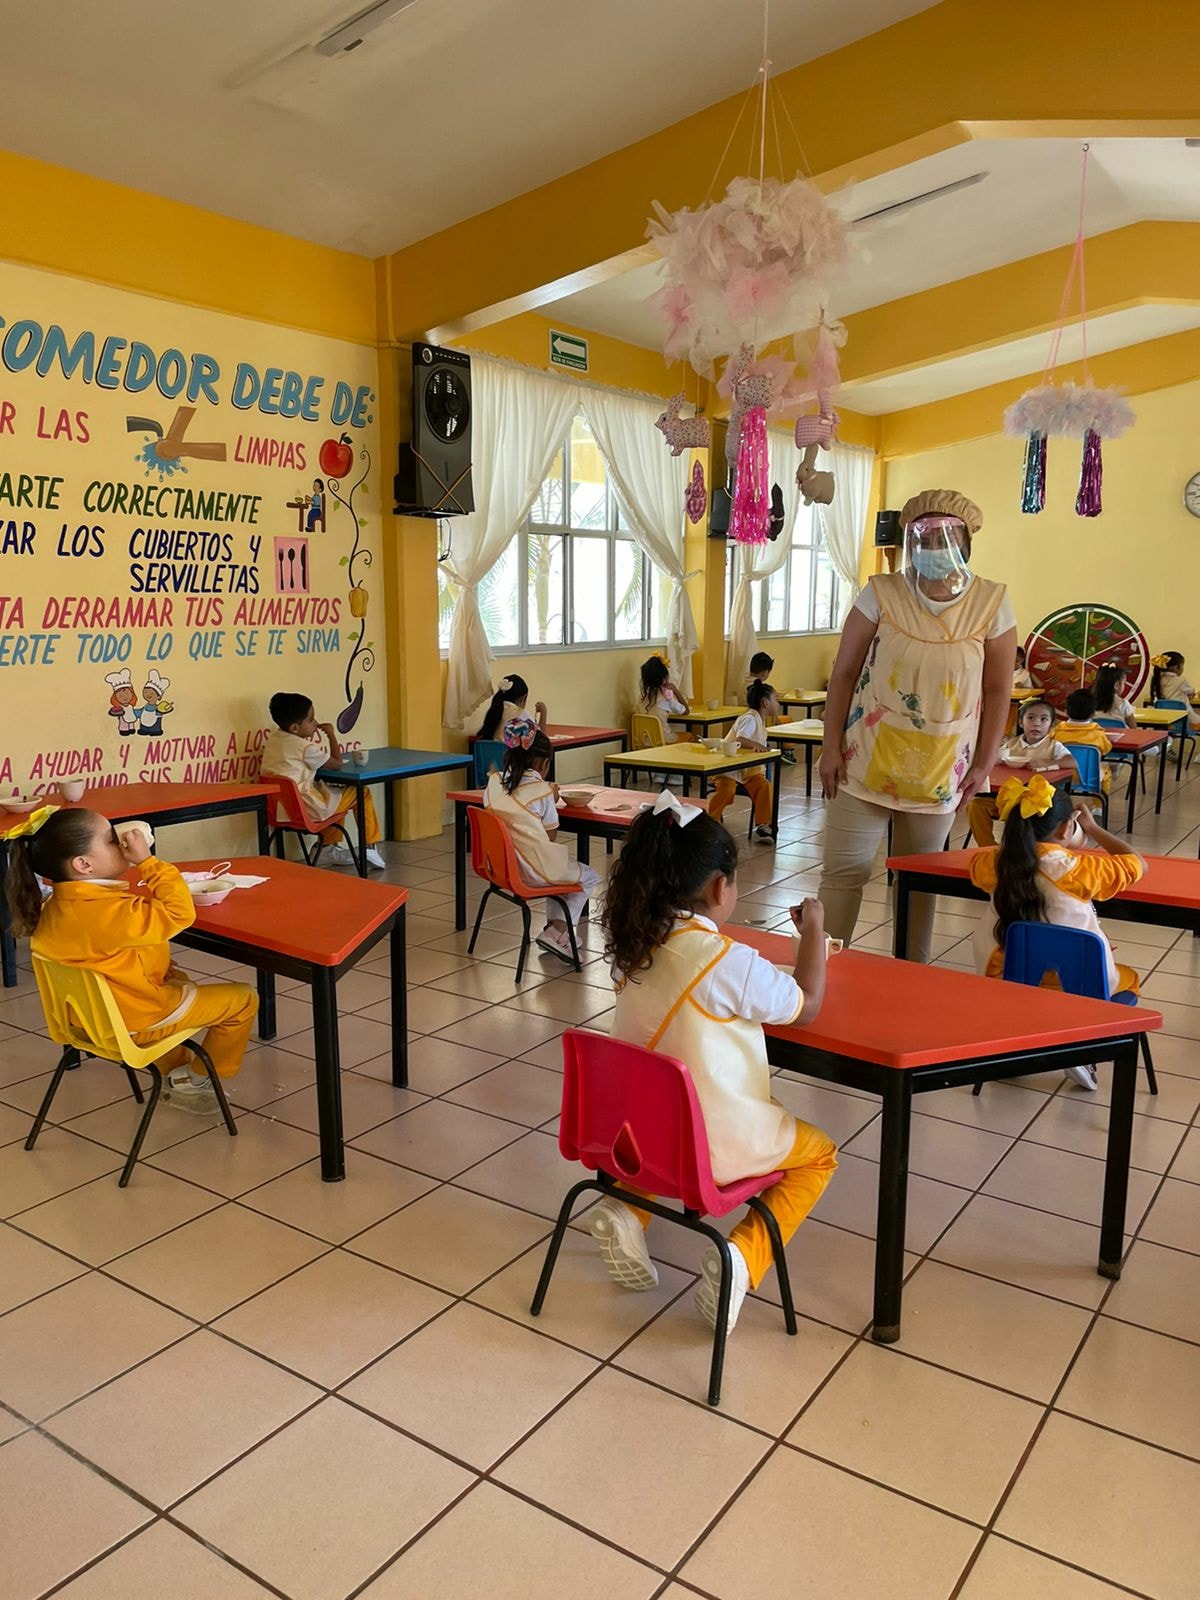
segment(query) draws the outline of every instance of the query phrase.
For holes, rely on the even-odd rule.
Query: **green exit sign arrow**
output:
[[[552,364],[578,371],[584,372],[588,371],[588,341],[583,338],[557,331],[550,330],[550,360]]]

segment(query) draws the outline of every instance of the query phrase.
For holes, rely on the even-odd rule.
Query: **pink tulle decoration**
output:
[[[1079,385],[1068,382],[1062,384],[1048,383],[1029,389],[1004,413],[1005,432],[1016,437],[1037,433],[1050,437],[1082,437],[1091,430],[1101,439],[1119,438],[1135,422],[1135,414],[1119,388],[1101,389],[1089,384]]]
[[[1076,504],[1076,511],[1079,516],[1093,518],[1102,513],[1102,456],[1100,435],[1095,429],[1089,429],[1085,436],[1080,483]]]
[[[759,544],[767,542],[771,515],[768,448],[765,412],[761,407],[753,407],[746,414],[742,422],[736,468],[735,488],[730,526],[730,536],[736,543]]]

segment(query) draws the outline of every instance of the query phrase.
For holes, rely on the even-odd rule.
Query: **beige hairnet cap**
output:
[[[906,527],[915,519],[923,515],[938,515],[955,517],[963,522],[972,536],[977,535],[982,526],[982,513],[975,503],[957,491],[945,489],[927,489],[910,498],[904,506],[900,514],[901,527]]]

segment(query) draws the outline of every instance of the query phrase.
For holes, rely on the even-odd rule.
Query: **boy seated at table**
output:
[[[355,789],[349,786],[330,789],[315,776],[322,767],[340,767],[344,758],[333,725],[315,720],[313,701],[301,694],[281,692],[270,697],[269,712],[276,725],[263,750],[261,776],[285,778],[294,782],[310,819],[343,821],[355,806]],[[364,791],[367,864],[376,869],[386,868],[386,862],[375,846],[381,836],[369,788]],[[332,861],[353,865],[354,857],[344,842],[329,850]],[[288,815],[286,802],[280,801],[281,814]],[[288,816],[290,821],[302,823],[304,818]]]
[[[1096,707],[1095,693],[1090,689],[1082,688],[1070,694],[1066,701],[1066,719],[1056,728],[1056,736],[1065,745],[1081,745],[1096,748],[1101,756],[1109,754],[1113,747],[1106,731],[1095,721]],[[1106,795],[1111,791],[1112,768],[1101,762],[1101,777],[1102,793]]]
[[[1062,768],[1074,778],[1078,775],[1077,763],[1054,729],[1054,713],[1048,702],[1038,699],[1025,702],[1018,715],[1016,733],[1001,744],[1000,759],[1004,764],[1039,772]],[[984,847],[996,844],[994,824],[998,816],[997,799],[991,794],[975,796],[968,804],[967,812],[971,833],[975,843]]]
[[[744,696],[749,704],[748,696],[750,688],[756,683],[768,682],[774,667],[774,659],[765,652],[759,651],[752,656],[749,665],[749,676]],[[795,765],[797,758],[794,751],[786,748],[781,751],[781,759],[784,765]],[[783,714],[771,720],[776,721],[787,721]]]

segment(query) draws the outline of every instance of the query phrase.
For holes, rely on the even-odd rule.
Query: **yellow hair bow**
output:
[[[1046,813],[1054,803],[1055,789],[1044,776],[1035,773],[1026,784],[1016,776],[1008,778],[1001,784],[996,797],[998,816],[1003,822],[1019,803],[1021,816],[1026,819]]]
[[[1152,658],[1151,665],[1160,670],[1166,670],[1169,666],[1169,657],[1165,654],[1159,654]]]
[[[47,805],[39,808],[21,818],[19,822],[3,830],[3,838],[12,839],[36,834],[43,824],[60,808],[54,805]],[[0,801],[0,807],[4,802]]]

